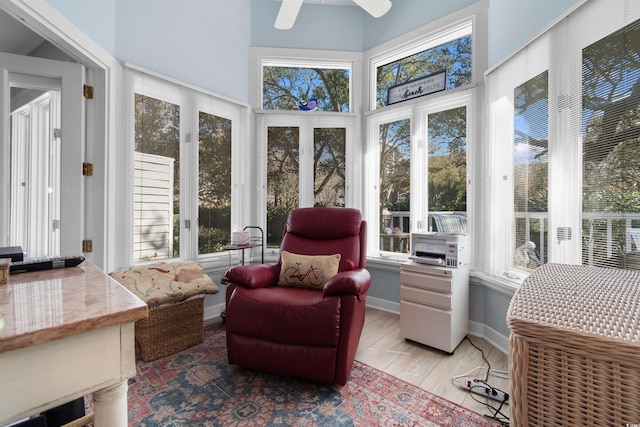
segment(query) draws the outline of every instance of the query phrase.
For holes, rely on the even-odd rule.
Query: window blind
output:
[[[550,262],[640,269],[640,250],[633,241],[640,224],[640,54],[640,3],[632,0],[596,0],[583,3],[486,75],[488,111],[488,220],[486,233],[497,238],[487,239],[485,255],[478,267],[489,273],[517,280],[522,278],[539,265]]]

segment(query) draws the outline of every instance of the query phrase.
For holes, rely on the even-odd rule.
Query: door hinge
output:
[[[91,163],[85,163],[87,162],[83,163],[82,168],[83,176],[93,176],[93,164]]]
[[[185,227],[186,229],[190,229],[191,227],[191,220],[187,219],[184,221]]]
[[[83,240],[82,243],[82,252],[84,253],[88,253],[92,252],[92,240]]]
[[[83,87],[83,94],[86,99],[93,99],[93,94],[94,90],[93,86],[85,85]]]

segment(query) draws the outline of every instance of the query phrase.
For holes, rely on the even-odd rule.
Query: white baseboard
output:
[[[386,300],[369,296],[367,296],[366,302],[366,306],[388,312],[400,315],[400,304]]]
[[[501,334],[497,331],[489,327],[482,323],[471,321],[469,321],[469,334],[475,336],[480,337],[484,339],[506,355],[508,354],[508,338]]]
[[[209,306],[205,306],[204,309],[204,321],[205,323],[213,321],[220,319],[220,314],[224,308],[226,304],[217,304],[215,305]]]
[[[505,354],[508,354],[508,337],[504,336],[495,330],[479,322],[469,321],[469,333],[470,335],[479,337],[484,339]],[[367,306],[373,308],[389,312],[396,314],[400,314],[400,304],[386,300],[368,296],[367,299]]]

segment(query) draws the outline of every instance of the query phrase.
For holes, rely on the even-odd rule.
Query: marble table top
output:
[[[90,331],[144,318],[148,316],[148,307],[145,303],[89,261],[85,261],[76,267],[17,274],[10,274],[8,285],[0,285],[0,353],[18,349]]]

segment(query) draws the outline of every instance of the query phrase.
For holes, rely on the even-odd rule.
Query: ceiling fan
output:
[[[283,30],[289,29],[293,27],[299,11],[304,0],[283,0],[277,17],[275,23],[275,28]],[[375,18],[382,16],[391,8],[392,4],[390,0],[351,0]]]

